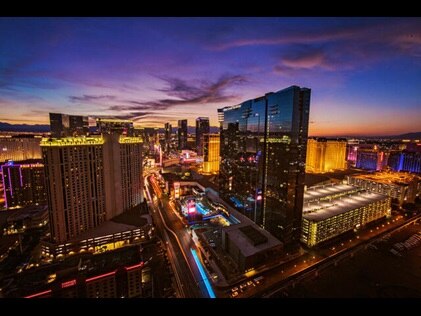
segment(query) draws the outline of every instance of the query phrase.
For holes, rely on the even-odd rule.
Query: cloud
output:
[[[373,28],[377,27],[378,23],[367,20],[364,24],[362,21],[358,24],[340,24],[335,27],[331,25],[320,27],[314,27],[310,28],[301,26],[294,28],[286,28],[284,24],[281,28],[272,28],[269,34],[266,34],[269,32],[256,32],[254,36],[236,38],[222,39],[218,42],[206,46],[208,49],[217,51],[246,46],[262,46],[283,45],[304,44],[325,43],[355,38]]]
[[[116,99],[116,96],[110,95],[86,95],[86,94],[82,96],[69,96],[69,98],[70,102],[75,103],[82,103],[87,102],[107,100],[111,100],[111,101]]]
[[[421,58],[421,20],[415,18],[411,19],[387,18],[335,18],[325,19],[316,19],[311,23],[302,22],[298,19],[292,19],[287,23],[272,27],[268,27],[264,24],[259,24],[255,31],[233,32],[226,34],[222,34],[213,42],[204,44],[207,49],[221,51],[246,47],[253,47],[270,51],[276,62],[273,67],[276,73],[281,73],[292,76],[303,70],[341,71],[352,70],[364,67],[370,67],[375,63],[401,57]]]
[[[197,84],[191,84],[184,80],[176,78],[160,78],[166,82],[167,87],[157,90],[163,92],[169,97],[174,97],[148,101],[139,101],[131,100],[127,101],[131,105],[112,105],[107,109],[114,111],[128,111],[165,110],[174,106],[187,105],[193,105],[228,102],[237,97],[237,95],[229,94],[225,94],[225,89],[236,85],[240,85],[247,82],[246,78],[240,75],[236,75],[232,76],[224,76],[218,79],[216,82],[202,81]]]
[[[309,45],[295,45],[280,57],[278,64],[274,66],[275,73],[279,73],[285,75],[296,75],[297,73],[308,72],[312,70],[334,72],[342,70],[347,70],[353,68],[354,64],[341,55],[341,48],[337,48],[337,50],[333,50],[329,47],[324,47]]]
[[[178,99],[162,99],[148,104],[155,105],[165,105],[170,106],[174,105],[191,104],[219,103],[232,100],[237,95],[226,95],[223,91],[227,88],[236,85],[240,85],[246,83],[247,81],[245,77],[240,75],[236,75],[232,76],[224,76],[220,78],[215,82],[203,81],[197,86],[192,85],[183,80],[175,78],[163,78],[169,86],[159,90],[172,97],[176,97]]]
[[[125,119],[129,119],[133,120],[133,118],[140,118],[145,117],[149,115],[153,114],[153,112],[133,112],[129,113],[120,115],[97,115],[93,114],[89,115],[89,117],[94,119],[99,118],[106,118]]]
[[[307,50],[300,53],[292,54],[294,55],[285,56],[282,60],[283,65],[290,68],[297,68],[310,69],[318,67],[328,69],[333,69],[329,62],[329,58],[327,54],[320,50]]]

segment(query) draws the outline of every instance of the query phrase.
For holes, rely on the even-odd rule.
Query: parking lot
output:
[[[408,226],[393,234],[389,234],[377,242],[367,247],[367,249],[359,252],[352,258],[342,261],[335,267],[328,269],[316,278],[302,282],[282,293],[282,296],[295,297],[341,297],[399,298],[413,297],[421,298],[421,268],[420,264],[421,250],[421,243],[416,243],[414,238],[421,230],[421,223]],[[397,243],[403,245],[398,251],[396,247]]]

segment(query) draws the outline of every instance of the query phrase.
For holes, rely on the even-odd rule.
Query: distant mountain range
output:
[[[403,139],[421,139],[421,132],[414,132],[412,133],[408,133],[395,136],[392,138]]]
[[[11,132],[37,132],[42,133],[49,132],[50,130],[50,125],[45,125],[37,124],[33,125],[23,124],[11,124],[3,122],[0,122],[0,131]]]

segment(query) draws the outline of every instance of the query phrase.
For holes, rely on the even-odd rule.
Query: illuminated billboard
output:
[[[188,214],[192,214],[196,213],[196,207],[195,200],[191,199],[187,201],[187,204]]]
[[[180,197],[180,184],[179,182],[175,182],[174,185],[174,195],[175,199],[179,199]]]

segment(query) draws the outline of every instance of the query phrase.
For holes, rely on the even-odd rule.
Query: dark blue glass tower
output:
[[[218,110],[221,124],[221,155],[220,178],[220,194],[236,208],[288,245],[295,245],[299,242],[303,201],[306,152],[308,130],[310,95],[311,89],[293,86],[275,93],[268,93],[261,97],[246,101],[238,105],[223,108]]]

